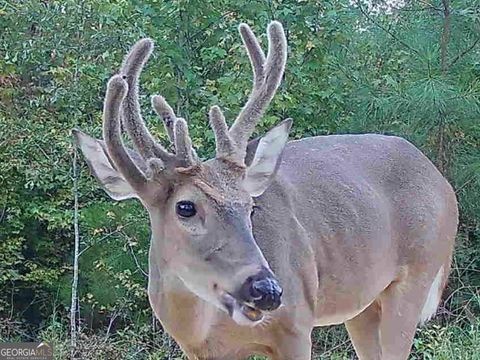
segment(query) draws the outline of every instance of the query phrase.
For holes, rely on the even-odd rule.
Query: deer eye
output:
[[[181,217],[187,218],[190,217],[194,216],[196,213],[196,209],[194,203],[190,201],[178,201],[176,205],[176,213]]]

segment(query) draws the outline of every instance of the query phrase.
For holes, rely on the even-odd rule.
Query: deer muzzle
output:
[[[243,285],[241,291],[242,299],[247,303],[252,304],[254,308],[264,311],[272,311],[278,308],[281,304],[281,298],[283,290],[278,281],[275,277],[269,270],[265,269],[260,272],[259,274],[249,277]]]

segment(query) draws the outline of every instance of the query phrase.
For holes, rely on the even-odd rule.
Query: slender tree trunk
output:
[[[442,0],[444,17],[443,28],[441,38],[440,48],[441,54],[440,53],[441,59],[441,65],[442,73],[446,73],[448,69],[448,46],[450,39],[450,34],[451,28],[450,21],[451,23],[450,11],[451,13],[450,6],[450,0]]]
[[[78,302],[78,296],[77,292],[78,284],[78,270],[79,248],[79,241],[78,208],[78,187],[77,164],[78,149],[75,145],[73,148],[73,162],[72,166],[73,170],[73,185],[74,207],[74,245],[73,268],[73,278],[71,290],[70,324],[71,346],[71,360],[75,358],[77,334],[77,323],[76,318]]]
[[[450,40],[451,22],[451,17],[450,0],[442,0],[443,10],[443,25],[440,43],[440,66],[443,75],[446,76],[448,72],[448,45]],[[447,128],[446,119],[447,115],[444,109],[440,108],[438,112],[439,120],[437,139],[437,165],[440,171],[445,174],[448,161],[446,151],[447,145],[446,134]]]

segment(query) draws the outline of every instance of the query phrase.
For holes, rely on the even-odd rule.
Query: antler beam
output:
[[[153,49],[153,40],[146,38],[137,42],[126,57],[122,66],[120,73],[124,75],[128,85],[128,92],[123,104],[123,112],[124,124],[130,137],[142,157],[146,160],[150,158],[157,157],[161,159],[164,163],[169,163],[173,161],[173,156],[154,140],[147,128],[142,118],[138,97],[138,83],[139,77],[144,66],[151,54]]]
[[[271,101],[279,86],[284,73],[287,55],[287,44],[285,35],[281,23],[274,21],[269,24],[267,32],[269,45],[268,54],[266,60],[264,54],[253,32],[247,24],[240,24],[239,31],[249,56],[254,75],[254,83],[251,95],[230,129],[229,133],[237,148],[237,157],[243,161],[245,156],[247,143],[257,124]]]
[[[153,49],[153,41],[147,38],[139,41],[134,45],[124,61],[120,72],[124,77],[128,86],[128,91],[122,105],[124,125],[136,148],[140,154],[145,160],[158,159],[163,163],[164,167],[187,166],[195,165],[196,159],[196,155],[191,147],[191,141],[188,134],[188,129],[184,120],[177,128],[177,124],[180,119],[177,119],[173,110],[162,96],[156,96],[152,97],[152,106],[157,113],[162,119],[171,143],[175,145],[175,154],[168,152],[165,148],[155,141],[145,125],[144,121],[142,117],[138,97],[138,83],[139,77],[144,66],[151,54]],[[188,151],[185,146],[190,146]]]
[[[104,105],[103,134],[109,155],[117,167],[135,190],[142,190],[147,180],[145,176],[139,169],[129,155],[123,144],[121,137],[120,120],[121,106],[128,92],[128,86],[125,80],[119,75],[115,75],[110,80],[107,86],[107,90]]]

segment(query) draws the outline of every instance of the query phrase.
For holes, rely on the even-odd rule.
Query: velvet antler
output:
[[[280,84],[285,68],[287,52],[287,45],[282,25],[276,21],[272,21],[267,28],[269,45],[268,54],[266,58],[255,36],[249,26],[245,24],[239,25],[239,30],[249,57],[254,75],[252,93],[228,132],[227,127],[222,111],[216,106],[210,110],[210,122],[214,130],[217,146],[217,157],[222,158],[228,157],[243,166],[248,140],[272,99]]]
[[[254,74],[254,85],[250,96],[248,100],[237,117],[229,132],[230,136],[237,147],[238,154],[238,158],[244,160],[248,140],[273,97],[280,84],[285,68],[287,53],[287,45],[285,36],[282,25],[276,21],[272,21],[268,27],[268,40],[269,44],[268,53],[266,60],[263,52],[255,36],[247,24],[242,24],[238,27],[248,53]]]
[[[109,83],[104,107],[104,136],[109,154],[126,179],[136,187],[141,188],[147,180],[147,175],[142,172],[129,155],[122,142],[120,131],[120,116],[122,116],[124,125],[135,147],[143,159],[155,169],[151,170],[179,167],[190,167],[196,165],[199,161],[193,148],[186,121],[176,116],[172,108],[163,97],[159,95],[152,97],[152,105],[155,111],[162,119],[169,138],[174,147],[174,153],[168,151],[161,145],[155,141],[145,125],[141,114],[138,97],[138,81],[142,70],[153,50],[153,40],[143,38],[134,45],[124,61],[119,75],[113,76]],[[286,41],[282,25],[274,20],[268,27],[268,38],[269,44],[268,53],[266,57],[251,29],[244,23],[238,27],[251,62],[254,77],[251,95],[229,130],[223,114],[218,106],[213,106],[209,114],[210,124],[215,133],[217,158],[227,158],[243,166],[248,140],[279,86],[284,72],[287,50]]]

